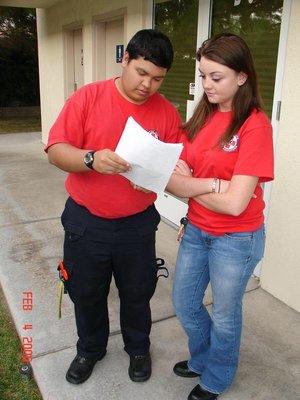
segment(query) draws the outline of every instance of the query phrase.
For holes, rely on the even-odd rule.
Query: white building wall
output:
[[[292,7],[290,20],[283,86],[281,117],[279,132],[276,148],[276,177],[272,190],[267,230],[267,243],[265,256],[262,266],[261,284],[263,288],[279,299],[295,309],[300,311],[300,188],[299,182],[300,174],[300,83],[299,77],[300,54],[298,50],[298,44],[300,36],[300,1],[292,0]],[[37,10],[39,42],[39,60],[41,95],[43,142],[46,143],[49,129],[57,116],[65,100],[63,30],[66,25],[73,25],[74,29],[79,26],[83,27],[84,59],[84,82],[89,84],[93,79],[93,17],[120,9],[126,9],[125,28],[125,43],[137,30],[150,26],[151,20],[149,16],[151,12],[149,0],[119,0],[109,1],[89,0],[84,1],[69,0],[60,3],[46,10]]]
[[[39,59],[40,92],[42,123],[42,139],[45,144],[47,140],[47,135],[50,125],[62,104],[62,100],[64,97],[64,88],[63,69],[62,65],[63,59],[63,48],[60,42],[61,38],[61,32],[55,31],[47,19],[46,10],[37,10],[38,47]]]
[[[265,256],[262,267],[261,283],[263,288],[288,305],[300,312],[300,186],[300,120],[299,116],[300,104],[300,81],[299,77],[300,55],[299,49],[300,27],[300,1],[293,0],[292,4],[288,36],[282,99],[281,116],[279,128],[279,133],[276,146],[275,171],[275,180],[273,184],[267,230],[267,243]]]
[[[136,31],[149,26],[149,0],[105,0],[101,1],[97,0],[88,0],[84,1],[68,0],[57,4],[47,9],[38,9],[37,13],[39,57],[39,67],[41,96],[42,118],[42,141],[46,144],[49,130],[64,103],[65,99],[64,64],[64,52],[63,31],[65,27],[71,27],[75,29],[78,27],[83,27],[84,69],[84,84],[89,83],[93,81],[93,18],[121,9],[125,9],[125,45]]]

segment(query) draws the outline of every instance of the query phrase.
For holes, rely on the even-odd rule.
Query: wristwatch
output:
[[[85,165],[89,168],[93,170],[94,154],[97,151],[90,151],[86,153],[83,159]]]

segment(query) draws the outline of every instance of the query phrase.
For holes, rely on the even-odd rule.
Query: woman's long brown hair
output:
[[[196,56],[198,62],[203,57],[228,67],[239,73],[242,72],[247,75],[247,79],[245,83],[239,87],[232,101],[232,110],[233,114],[231,122],[229,126],[220,139],[220,144],[225,144],[229,142],[248,117],[253,109],[262,109],[262,104],[258,89],[257,78],[252,57],[249,48],[243,39],[236,35],[229,33],[224,33],[214,36],[213,38],[206,40],[198,50]],[[187,131],[188,140],[192,141],[211,116],[214,111],[218,109],[218,104],[213,104],[209,102],[206,94],[204,93],[191,118],[181,126]]]

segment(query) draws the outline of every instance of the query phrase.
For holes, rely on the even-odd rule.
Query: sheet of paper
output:
[[[165,143],[155,138],[145,130],[130,116],[127,121],[123,132],[119,142],[115,150],[117,154],[130,163],[132,170],[121,174],[125,177],[137,185],[155,192],[162,192],[165,188],[182,151],[183,147],[181,143],[177,144]]]

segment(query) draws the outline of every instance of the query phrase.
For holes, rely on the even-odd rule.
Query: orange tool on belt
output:
[[[59,271],[59,276],[60,280],[64,282],[68,281],[69,277],[68,271],[66,269],[64,265],[63,261],[61,261],[58,266],[57,270]]]
[[[65,282],[68,281],[69,277],[69,274],[64,265],[63,261],[61,261],[58,266],[57,269],[59,272],[59,278],[60,280],[59,284],[58,311],[58,317],[60,320],[62,313],[61,314],[62,303],[62,297],[63,293],[67,293],[65,286]]]

